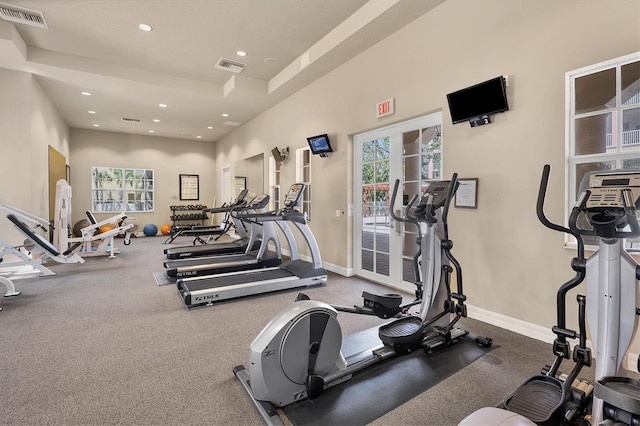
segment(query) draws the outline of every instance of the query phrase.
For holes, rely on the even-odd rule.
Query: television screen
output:
[[[318,136],[308,137],[307,139],[308,143],[313,154],[318,154],[322,155],[327,153],[334,152],[330,144],[329,138],[327,134],[323,134]]]
[[[478,117],[503,112],[508,110],[508,106],[505,87],[505,82],[504,77],[500,76],[461,90],[448,94],[447,98],[452,119],[453,124],[459,123],[465,121]]]

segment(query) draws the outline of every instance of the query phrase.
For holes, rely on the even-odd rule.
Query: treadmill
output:
[[[276,232],[274,221],[269,221],[262,223],[255,220],[244,219],[243,222],[249,224],[251,238],[259,238],[261,242],[258,250],[252,250],[245,253],[190,258],[190,259],[172,260],[164,262],[168,278],[178,278],[209,275],[278,266],[281,262],[281,245]],[[270,199],[269,195],[256,196],[246,208],[246,212],[264,213]],[[292,232],[286,222],[276,222],[284,233],[290,247],[296,243]],[[275,251],[269,250],[269,243],[273,244]]]
[[[311,252],[311,263],[297,258],[274,267],[244,272],[232,272],[200,277],[177,278],[177,287],[187,309],[205,306],[212,306],[214,303],[230,299],[283,290],[304,287],[326,284],[327,272],[322,266],[319,248],[313,234],[308,226],[305,215],[293,207],[299,206],[306,184],[298,183],[292,185],[285,198],[283,209],[279,211],[248,214],[237,214],[238,218],[245,220],[254,220],[264,223],[270,221],[285,221],[291,224],[301,233]]]
[[[231,205],[214,208],[205,209],[202,211],[214,214],[219,213],[228,213],[234,222],[235,227],[241,238],[233,241],[220,243],[216,242],[199,246],[194,245],[169,248],[165,249],[164,253],[168,259],[181,259],[202,256],[206,256],[237,253],[242,253],[248,250],[258,250],[260,245],[258,241],[251,241],[248,234],[241,221],[234,218],[233,212],[240,211],[247,206],[246,198],[248,194],[248,190],[243,190]]]

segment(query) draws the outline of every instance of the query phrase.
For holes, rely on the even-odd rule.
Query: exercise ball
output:
[[[143,234],[144,232],[145,236],[154,236],[157,234],[158,230],[157,226],[153,224],[146,224],[143,229]]]
[[[74,225],[72,230],[73,234],[73,236],[77,237],[81,237],[82,235],[81,229],[82,229],[90,225],[90,221],[87,219],[81,219]]]
[[[110,231],[114,229],[114,226],[110,224],[106,224],[100,227],[100,233],[105,233]]]
[[[161,230],[160,228],[162,234],[165,235],[169,235],[169,234],[171,230],[171,225],[169,224],[164,224],[163,226],[162,224]]]

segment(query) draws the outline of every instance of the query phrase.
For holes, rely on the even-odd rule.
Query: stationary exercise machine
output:
[[[194,239],[193,245],[189,246],[174,247],[165,249],[164,253],[169,260],[183,259],[187,258],[237,253],[241,253],[259,249],[259,242],[251,238],[248,231],[242,223],[235,217],[235,213],[243,211],[247,206],[248,202],[247,197],[248,191],[245,190],[240,193],[234,202],[229,205],[209,209],[205,210],[213,214],[218,213],[225,213],[225,232],[217,236],[213,241],[209,240],[206,244],[199,246],[195,245],[197,241]],[[222,242],[218,242],[217,239],[231,230],[230,223],[232,223],[235,229],[239,238],[232,241]]]
[[[240,192],[234,201],[229,204],[224,203],[219,207],[201,209],[204,216],[207,212],[213,215],[223,212],[224,216],[221,222],[221,226],[211,225],[175,225],[171,227],[169,235],[164,243],[168,244],[172,242],[179,236],[188,236],[194,238],[193,245],[197,243],[207,244],[213,241],[217,241],[223,235],[227,233],[235,225],[230,216],[231,209],[239,207],[247,203],[248,193],[246,189]],[[244,232],[244,228],[238,226],[237,230],[241,238],[245,237]]]
[[[638,215],[640,208],[640,170],[605,171],[587,173],[581,182],[578,200],[569,217],[569,229],[552,223],[544,215],[543,207],[550,168],[547,164],[544,168],[537,204],[537,211],[540,221],[550,229],[570,234],[577,240],[577,255],[570,263],[576,275],[558,289],[557,304],[558,324],[551,329],[557,336],[553,344],[554,362],[550,367],[545,367],[541,374],[526,381],[497,408],[484,408],[468,416],[460,425],[500,425],[509,418],[510,424],[569,424],[581,419],[593,425],[640,425],[640,381],[621,375],[626,352],[633,337],[638,311],[636,307],[637,282],[640,278],[640,266],[624,248],[624,238],[640,238]],[[566,293],[586,279],[586,296],[577,295],[579,332],[566,328]],[[582,367],[592,365],[592,351],[586,344],[586,331],[585,318],[588,322],[591,340],[595,355],[595,386],[576,379]],[[570,345],[567,339],[579,339],[572,354],[574,365],[569,374],[560,376],[559,367],[563,360],[570,358]],[[583,237],[597,237],[598,250],[585,259]]]
[[[71,226],[72,211],[71,207],[72,189],[65,179],[59,179],[56,184],[56,192],[53,243],[60,251],[65,251],[72,247],[81,257],[98,256],[107,256],[113,259],[119,251],[115,246],[115,236],[125,235],[124,245],[129,245],[131,234],[138,228],[138,222],[132,217],[128,217],[124,212],[98,222],[90,211],[85,211],[89,224],[81,228],[79,236],[73,236],[71,232]],[[102,232],[102,227],[109,226],[109,230]]]
[[[337,310],[326,303],[302,298],[279,312],[265,327],[250,345],[249,370],[243,366],[234,367],[234,372],[250,396],[266,423],[278,423],[274,407],[283,407],[306,398],[316,398],[326,389],[349,380],[354,374],[385,360],[420,349],[431,350],[450,346],[459,339],[467,337],[486,347],[492,344],[491,339],[472,336],[465,330],[455,326],[459,319],[466,316],[465,296],[462,291],[461,267],[450,252],[453,244],[448,238],[446,222],[450,202],[458,186],[457,175],[453,174],[451,181],[430,181],[416,208],[414,216],[421,228],[422,288],[418,314],[405,314],[379,327],[378,338],[368,349],[346,358],[342,351],[342,333],[337,317]],[[458,277],[456,293],[451,290],[450,276],[454,269],[449,265],[452,261]],[[394,206],[399,185],[396,181],[391,201]],[[403,222],[412,221],[406,218],[396,218]]]
[[[48,221],[30,213],[0,202],[0,209],[8,211],[7,217],[26,238],[22,245],[14,246],[0,240],[0,283],[6,287],[5,297],[16,296],[20,294],[15,288],[14,280],[39,276],[51,276],[56,274],[43,264],[48,260],[52,260],[58,263],[83,263],[84,259],[73,253],[76,247],[71,247],[65,252],[61,252],[46,239],[37,233],[39,229],[48,234],[50,230]]]
[[[326,284],[327,272],[323,267],[318,245],[303,213],[294,209],[300,204],[305,185],[300,182],[292,185],[284,200],[284,208],[278,211],[259,213],[249,213],[237,214],[238,218],[245,221],[270,222],[277,222],[284,221],[293,225],[302,235],[310,251],[311,262],[297,258],[283,263],[275,267],[259,269],[254,271],[232,272],[208,276],[180,278],[177,281],[177,287],[187,308],[202,306],[210,306],[219,301],[296,288]]]
[[[177,260],[168,260],[164,264],[168,278],[178,278],[211,275],[223,273],[265,268],[278,266],[281,262],[281,244],[273,221],[260,222],[253,220],[246,223],[250,229],[249,233],[252,239],[260,240],[260,246],[258,250],[253,250],[248,253],[235,253],[223,255],[190,258]],[[270,199],[269,195],[265,194],[253,198],[246,207],[245,211],[251,213],[264,213]],[[290,245],[295,245],[295,238],[285,222],[278,222]],[[273,251],[269,249],[269,244],[273,244]]]

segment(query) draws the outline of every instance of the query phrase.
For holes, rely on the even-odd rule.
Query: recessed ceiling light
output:
[[[96,112],[92,110],[89,110],[88,113],[91,114],[96,114]]]
[[[91,96],[91,93],[89,92],[84,91],[80,93],[83,95],[86,96]]]
[[[154,120],[152,121],[157,123],[161,121],[158,119],[152,119]]]
[[[139,29],[145,32],[149,32],[153,30],[153,28],[151,25],[143,23],[142,23],[140,24],[139,25]]]
[[[200,139],[203,137],[199,135],[197,136],[195,137],[199,139]]]
[[[151,133],[155,133],[155,131],[154,130],[150,130],[147,132]]]
[[[93,127],[100,127],[100,125],[98,124],[93,124]]]
[[[247,52],[240,50],[236,52],[237,55],[243,57],[247,56]]]
[[[162,108],[166,108],[167,106],[167,104],[160,103],[159,106]]]
[[[211,130],[212,128],[213,130],[213,126],[208,126],[207,128]]]
[[[227,113],[223,113],[222,116],[225,117],[229,117],[229,114]]]

